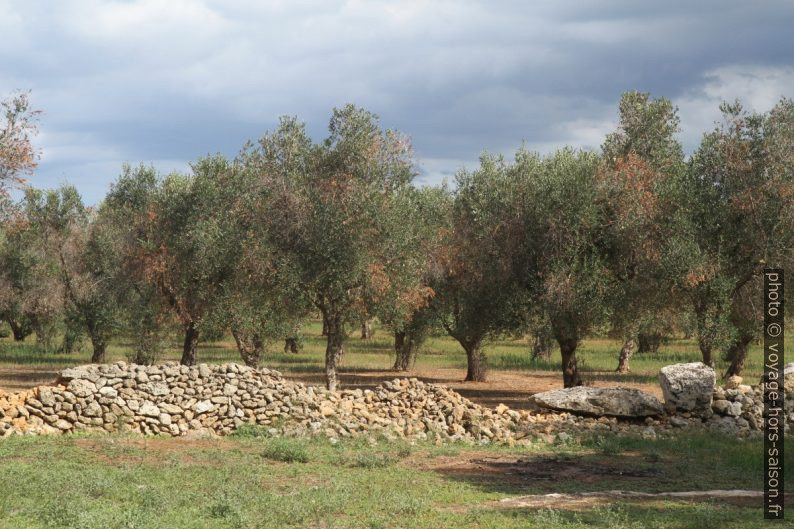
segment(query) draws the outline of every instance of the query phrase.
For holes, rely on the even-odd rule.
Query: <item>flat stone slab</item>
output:
[[[579,386],[575,387],[538,393],[530,397],[531,401],[543,408],[580,414],[599,416],[611,416],[625,418],[635,418],[659,415],[663,413],[663,404],[654,396],[633,388],[599,388]]]

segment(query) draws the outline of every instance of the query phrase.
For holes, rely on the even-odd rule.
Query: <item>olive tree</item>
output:
[[[257,145],[249,147],[242,157],[259,177],[268,209],[264,212],[269,240],[278,253],[278,260],[294,274],[296,283],[321,313],[327,332],[325,363],[327,387],[337,388],[337,366],[342,353],[346,324],[359,323],[358,316],[363,312],[373,314],[381,302],[402,297],[409,302],[413,298],[404,294],[416,290],[421,269],[415,266],[415,232],[405,216],[406,193],[414,176],[413,160],[408,140],[399,133],[381,128],[377,116],[365,110],[350,105],[334,110],[329,125],[329,136],[317,145],[308,136],[303,125],[293,118],[284,118],[276,131],[264,136]]]
[[[297,335],[301,322],[312,308],[308,299],[296,282],[296,277],[288,263],[281,258],[270,243],[269,223],[264,220],[269,218],[268,201],[270,190],[260,185],[257,172],[249,170],[243,160],[238,160],[230,177],[235,181],[227,183],[235,192],[219,203],[224,205],[225,213],[219,210],[219,229],[227,235],[221,243],[227,247],[227,260],[234,263],[220,284],[220,297],[209,318],[220,327],[230,329],[243,361],[252,367],[259,364],[269,342],[283,339],[297,348]]]
[[[617,286],[611,321],[612,331],[623,338],[617,371],[628,372],[631,354],[651,341],[657,343],[661,334],[670,332],[675,313],[682,308],[680,303],[676,307],[672,293],[676,268],[681,262],[676,238],[683,228],[680,191],[685,165],[682,147],[676,138],[679,128],[677,110],[666,98],[652,99],[647,93],[627,92],[622,96],[619,107],[620,120],[618,130],[608,135],[602,147],[603,161],[598,173],[598,199],[604,203],[607,215],[603,226],[608,258]]]
[[[443,186],[417,188],[409,190],[404,211],[406,218],[410,218],[417,233],[415,241],[418,246],[414,252],[415,261],[411,265],[420,272],[420,287],[409,292],[416,298],[408,302],[402,297],[391,298],[391,302],[378,303],[376,316],[394,334],[394,345],[395,359],[393,366],[394,371],[405,371],[411,368],[422,345],[433,330],[438,327],[438,320],[430,304],[436,292],[431,287],[437,257],[442,250],[448,209],[452,199],[447,188]]]
[[[526,299],[517,280],[513,259],[516,253],[511,246],[520,240],[521,227],[512,220],[518,217],[520,202],[514,173],[502,157],[485,154],[480,158],[480,167],[473,171],[462,170],[456,175],[457,186],[447,208],[447,218],[441,250],[437,252],[430,277],[430,285],[435,293],[430,306],[444,330],[461,345],[467,356],[466,381],[485,381],[487,376],[487,358],[483,348],[488,341],[526,326]]]
[[[221,156],[211,156],[192,163],[190,174],[172,173],[161,179],[152,169],[126,167],[106,199],[104,206],[117,225],[122,227],[124,269],[138,284],[143,283],[157,291],[163,305],[169,308],[182,329],[184,337],[181,362],[186,365],[195,365],[200,331],[222,296],[226,281],[236,267],[238,257],[235,247],[227,241],[232,235],[224,227],[228,219],[228,195],[235,192],[231,163]]]
[[[29,97],[27,93],[18,93],[0,102],[0,195],[5,195],[8,185],[24,183],[23,175],[32,171],[36,166],[38,154],[32,143],[32,137],[37,131],[37,122],[40,112],[31,108]]]
[[[564,387],[572,387],[581,383],[577,365],[576,350],[581,340],[595,327],[609,320],[618,283],[610,264],[603,228],[607,220],[606,207],[599,197],[598,173],[600,158],[595,154],[565,148],[541,160],[521,150],[517,155],[514,170],[521,178],[522,190],[519,202],[522,208],[520,214],[523,246],[517,260],[533,309],[547,316],[552,333],[560,348]]]
[[[0,318],[10,324],[15,341],[21,341],[35,331],[38,345],[48,347],[63,314],[63,301],[53,261],[40,243],[23,203],[9,205],[3,214],[0,242]]]
[[[80,195],[74,187],[65,185],[56,190],[28,190],[25,202],[28,217],[35,235],[36,243],[40,245],[44,254],[51,258],[53,271],[60,283],[61,296],[65,302],[67,314],[71,323],[80,327],[89,337],[93,346],[92,362],[103,362],[108,342],[116,326],[116,305],[109,294],[110,283],[107,275],[112,262],[106,252],[106,248],[92,225],[93,212],[84,207]],[[73,335],[68,327],[65,334],[65,341]]]
[[[687,176],[690,219],[694,228],[692,232],[693,265],[682,280],[682,289],[689,294],[695,305],[701,344],[710,347],[722,339],[728,364],[726,376],[741,374],[748,346],[761,328],[762,312],[754,300],[761,299],[761,275],[764,267],[783,268],[792,265],[794,241],[794,101],[783,99],[766,114],[747,113],[738,102],[721,106],[724,120],[717,128],[704,136],[689,165]]]

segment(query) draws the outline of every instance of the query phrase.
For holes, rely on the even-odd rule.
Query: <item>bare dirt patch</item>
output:
[[[426,467],[453,479],[471,482],[483,487],[495,487],[500,490],[521,490],[529,486],[547,488],[553,488],[553,484],[561,482],[597,483],[605,479],[635,480],[640,481],[654,478],[660,475],[660,470],[638,466],[636,461],[629,457],[599,460],[570,459],[566,457],[551,455],[540,455],[528,457],[507,456],[495,456],[491,453],[465,452],[452,457],[442,457],[428,462]]]
[[[120,437],[109,436],[100,438],[75,439],[75,445],[90,453],[97,461],[114,464],[144,464],[154,466],[162,465],[163,461],[176,458],[180,463],[189,465],[193,464],[222,466],[222,461],[208,457],[204,457],[201,450],[216,450],[220,449],[233,450],[239,450],[241,446],[220,438],[210,438],[192,439],[184,437],[178,438],[134,437]]]
[[[27,366],[0,367],[0,389],[10,392],[17,392],[37,386],[50,384],[56,379],[61,368],[49,366],[37,366],[35,367]]]
[[[515,497],[488,503],[490,507],[503,509],[522,508],[534,509],[549,508],[571,510],[581,510],[604,504],[613,503],[617,501],[646,503],[667,502],[671,501],[691,503],[706,502],[711,501],[743,507],[763,507],[763,491],[743,490],[719,490],[648,493],[633,491],[613,490],[607,491],[562,494],[556,493]],[[786,494],[784,500],[786,506],[794,506],[794,494]]]

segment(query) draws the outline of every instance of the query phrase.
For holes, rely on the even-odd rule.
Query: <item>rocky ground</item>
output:
[[[246,423],[263,426],[273,435],[323,435],[333,439],[365,435],[377,435],[442,441],[457,440],[479,443],[529,444],[538,440],[563,442],[582,435],[612,432],[653,438],[683,427],[709,427],[740,437],[761,434],[763,405],[761,387],[741,386],[714,389],[711,406],[701,410],[664,412],[661,405],[642,405],[643,417],[626,417],[624,412],[612,414],[599,408],[598,416],[540,407],[517,411],[502,405],[491,408],[477,405],[449,388],[412,379],[396,379],[371,390],[345,390],[334,392],[285,379],[278,372],[264,368],[254,369],[236,364],[185,366],[172,363],[154,367],[121,363],[106,365],[89,365],[64,370],[55,384],[12,394],[0,392],[0,435],[61,433],[90,430],[139,432],[145,434],[189,435],[198,434],[229,434]],[[788,393],[787,407],[789,422],[794,422],[794,395]],[[620,401],[622,396],[611,391],[610,398]]]

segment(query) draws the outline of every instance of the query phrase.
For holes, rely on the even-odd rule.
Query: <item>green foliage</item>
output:
[[[404,294],[417,288],[421,272],[414,264],[421,234],[405,219],[412,192],[408,185],[415,174],[408,141],[397,132],[381,129],[376,116],[362,109],[349,105],[334,111],[329,124],[329,136],[320,144],[315,144],[308,138],[303,125],[293,118],[283,118],[277,131],[263,137],[257,146],[249,146],[240,157],[243,166],[258,182],[259,218],[279,268],[294,276],[293,282],[315,307],[322,312],[329,326],[328,386],[336,386],[335,365],[341,353],[345,323],[359,320],[361,314],[376,314],[382,304],[409,303],[415,298]]]
[[[518,153],[515,170],[522,178],[526,187],[521,219],[524,235],[521,261],[525,264],[521,271],[537,310],[541,310],[547,316],[556,340],[575,344],[593,328],[609,318],[615,294],[616,278],[606,252],[603,230],[606,218],[604,204],[598,200],[597,174],[599,159],[595,154],[564,149],[541,161],[526,153]]]
[[[103,361],[106,347],[117,326],[117,311],[109,289],[108,276],[112,266],[111,257],[106,254],[106,249],[97,238],[96,224],[93,212],[85,208],[77,190],[70,186],[63,186],[56,190],[41,191],[32,189],[27,192],[24,204],[27,219],[36,235],[35,244],[42,248],[42,254],[49,258],[49,266],[54,279],[58,282],[58,290],[64,306],[64,348],[69,352],[73,348],[68,342],[85,332],[90,339],[94,349],[93,360],[97,362]]]
[[[264,449],[261,453],[262,457],[269,460],[290,463],[306,463],[310,461],[310,456],[308,448],[308,443],[305,439],[285,438],[274,438],[267,441]]]
[[[175,331],[182,333],[183,363],[195,363],[199,339],[217,339],[230,331],[243,361],[256,366],[273,343],[295,336],[306,318],[319,311],[328,330],[325,361],[328,387],[334,387],[347,329],[364,320],[379,320],[395,334],[395,345],[375,340],[366,345],[397,352],[396,370],[411,366],[418,348],[442,327],[467,352],[467,380],[483,380],[487,368],[484,347],[506,337],[534,333],[545,352],[552,335],[561,348],[565,385],[578,384],[576,350],[586,336],[608,332],[629,342],[640,335],[666,335],[685,328],[696,331],[703,360],[711,362],[711,350],[723,349],[731,372],[741,371],[749,344],[760,328],[760,271],[767,266],[790,268],[794,263],[794,103],[784,98],[767,114],[746,113],[738,103],[723,105],[724,123],[704,136],[699,149],[687,160],[678,141],[679,112],[668,100],[630,91],[620,99],[618,128],[606,137],[600,153],[561,149],[545,158],[521,148],[512,160],[484,153],[477,168],[458,172],[454,189],[412,186],[416,169],[408,138],[383,128],[374,114],[351,104],[333,111],[325,140],[314,142],[297,118],[283,118],[277,129],[245,147],[234,161],[217,154],[196,160],[187,174],[159,175],[153,168],[126,166],[99,209],[86,208],[74,187],[28,191],[18,204],[0,190],[0,319],[9,323],[17,339],[35,333],[42,358],[59,349],[78,355],[82,335],[91,340],[94,361],[103,361],[107,345],[116,335],[127,339],[130,359],[147,364],[170,352],[167,341]],[[0,145],[0,180],[16,178],[36,162],[29,141],[34,117],[24,96],[8,101],[1,137],[18,139],[13,161],[9,144]],[[536,366],[553,365],[545,355],[536,355]],[[499,361],[520,365],[523,360],[505,357]]]
[[[686,209],[692,227],[688,232],[692,249],[688,272],[680,281],[683,290],[692,298],[701,335],[709,345],[728,344],[735,363],[729,368],[729,374],[740,373],[747,344],[759,332],[762,314],[759,306],[751,300],[760,299],[761,273],[764,267],[786,268],[792,265],[794,241],[794,172],[791,161],[794,150],[794,102],[784,98],[768,114],[747,114],[739,103],[722,105],[724,122],[704,137],[688,166],[686,183],[687,197]]]
[[[604,230],[610,264],[616,276],[618,289],[611,321],[612,333],[635,341],[640,334],[669,334],[678,323],[676,316],[686,304],[671,295],[677,278],[682,272],[681,248],[678,239],[686,227],[681,191],[685,167],[683,151],[676,137],[680,127],[677,110],[666,98],[651,99],[648,94],[629,92],[621,97],[619,129],[608,136],[602,148],[604,160],[599,174],[599,194],[607,209]]]
[[[520,189],[514,173],[501,157],[484,154],[480,160],[480,167],[474,171],[462,171],[457,174],[457,187],[453,194],[439,204],[438,209],[446,214],[441,225],[443,247],[436,253],[431,269],[430,284],[436,294],[431,303],[431,308],[447,333],[459,342],[469,357],[467,380],[484,380],[486,367],[481,349],[483,344],[524,326],[527,312],[526,300],[514,268],[514,245],[521,232],[520,227],[512,221],[520,203]]]

